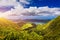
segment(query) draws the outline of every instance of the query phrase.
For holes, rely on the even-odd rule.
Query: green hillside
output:
[[[60,16],[58,16],[58,17],[45,24],[38,24],[30,23],[26,22],[28,23],[24,22],[21,22],[17,23],[17,24],[9,20],[2,18],[0,18],[0,40],[60,40]]]
[[[9,20],[2,18],[0,18],[0,40],[4,40],[2,39],[8,40],[6,39],[5,38],[12,35],[13,36],[12,34],[16,34],[18,32],[16,31],[20,29],[18,25]]]
[[[18,28],[19,26],[13,22],[7,19],[1,18],[0,19],[0,28],[4,28],[3,27],[5,28],[5,26],[7,30],[7,28],[11,29],[9,27],[13,28],[14,29]]]
[[[52,20],[48,23],[47,24],[44,29],[45,35],[44,36],[48,38],[46,39],[50,38],[50,40],[60,40],[60,16],[58,16],[58,17]]]

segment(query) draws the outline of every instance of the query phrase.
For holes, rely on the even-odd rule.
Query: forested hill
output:
[[[54,40],[60,40],[60,16],[58,16],[58,17],[52,20],[48,23],[46,25],[44,30],[46,34],[44,36],[51,38]],[[48,39],[48,38],[47,37],[47,39]]]
[[[60,16],[58,16],[58,17],[52,20],[45,24],[40,24],[28,23],[27,21],[27,23],[23,21],[24,22],[21,22],[17,23],[17,24],[11,21],[4,18],[0,18],[0,40],[60,40]]]

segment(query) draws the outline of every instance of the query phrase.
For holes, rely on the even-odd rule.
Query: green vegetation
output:
[[[22,22],[17,24],[9,20],[2,18],[0,18],[0,40],[60,40],[60,16],[56,18],[45,24],[39,24],[29,23],[23,22],[22,24]],[[20,25],[21,25],[21,26],[20,27]]]

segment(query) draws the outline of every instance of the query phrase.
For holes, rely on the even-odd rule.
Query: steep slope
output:
[[[18,25],[11,21],[3,18],[0,18],[0,40],[13,40],[17,38],[16,36],[19,36],[20,28]]]
[[[48,23],[47,24],[44,29],[45,35],[43,36],[51,38],[51,40],[53,39],[53,40],[57,39],[55,40],[60,40],[59,37],[60,39],[60,16],[58,16],[58,17],[53,20],[52,20]]]
[[[6,29],[14,28],[12,29],[17,29],[19,26],[11,21],[3,18],[0,18],[0,29],[4,28],[3,29],[5,28]]]

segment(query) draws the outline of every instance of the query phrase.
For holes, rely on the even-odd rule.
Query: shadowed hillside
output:
[[[17,25],[19,25],[21,27],[27,23],[28,22],[23,21],[19,21],[18,23],[17,21]]]

